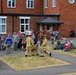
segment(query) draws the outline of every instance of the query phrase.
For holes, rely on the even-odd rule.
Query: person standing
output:
[[[41,46],[43,41],[43,37],[44,35],[42,31],[40,33],[40,46]]]
[[[31,37],[31,33],[29,31],[28,37],[26,39],[26,48],[25,57],[30,56],[32,55],[31,49],[32,51],[32,46],[34,45],[33,41]]]
[[[16,32],[14,32],[12,38],[13,36],[13,40],[14,50],[17,50],[17,46],[18,42],[19,41],[18,36]]]
[[[22,35],[22,47],[21,45],[23,52],[26,47],[26,42],[25,35]]]
[[[50,34],[51,44],[54,45],[55,39],[55,31],[54,31],[50,32]]]
[[[48,41],[46,37],[46,35],[44,35],[43,38],[42,46],[41,55],[39,56],[44,56],[44,53],[49,54],[47,55],[51,56],[51,52],[48,52],[47,49]]]
[[[12,40],[12,36],[11,38],[10,34],[8,34],[8,38],[7,36],[5,43],[6,43],[6,54],[10,54],[12,42],[14,42]]]

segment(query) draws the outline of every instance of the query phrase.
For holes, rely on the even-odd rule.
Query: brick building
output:
[[[34,30],[36,36],[38,36],[39,31],[42,30],[43,30],[46,35],[47,35],[47,36],[49,40],[50,32],[50,31],[54,30],[54,31],[58,30],[59,31],[61,36],[68,37],[70,36],[70,31],[76,31],[76,12],[75,8],[76,10],[75,4],[76,6],[76,1],[74,0],[0,0],[0,35],[5,36],[8,34],[13,34],[11,33],[21,31],[21,33],[25,33],[26,30],[30,30],[30,29]]]

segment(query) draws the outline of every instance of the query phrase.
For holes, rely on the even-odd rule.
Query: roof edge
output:
[[[0,13],[0,16],[51,16],[55,17],[58,16],[59,18],[60,14],[55,13],[57,14],[32,14],[20,13]]]

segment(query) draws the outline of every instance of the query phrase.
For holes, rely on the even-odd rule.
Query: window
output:
[[[26,0],[26,8],[34,8],[34,0]]]
[[[8,2],[7,3],[9,8],[15,8],[16,6],[16,0],[7,0]]]
[[[52,7],[56,7],[56,0],[52,0]]]
[[[44,8],[48,8],[48,0],[44,0]]]
[[[6,18],[8,17],[0,16],[0,34],[6,34]]]
[[[20,17],[20,30],[23,34],[26,30],[30,30],[30,17]]]
[[[69,0],[69,3],[72,4],[76,1],[74,0]]]

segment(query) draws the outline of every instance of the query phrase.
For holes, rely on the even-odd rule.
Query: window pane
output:
[[[48,0],[44,0],[44,7],[47,8],[48,6]]]
[[[28,30],[28,25],[26,25],[26,30]]]
[[[2,19],[0,17],[0,23],[2,23]]]
[[[27,19],[25,19],[25,24],[29,23],[29,20]]]
[[[24,25],[21,25],[21,32],[24,32]]]
[[[2,32],[5,32],[5,25],[2,25]]]
[[[2,25],[0,25],[0,32],[2,32]]]
[[[6,22],[5,18],[2,18],[2,23],[6,23]]]
[[[31,1],[31,7],[33,7],[33,1]]]
[[[21,23],[24,23],[24,19],[21,19]]]
[[[74,0],[69,0],[70,3],[74,3],[76,1]]]
[[[8,0],[8,6],[11,7],[11,0]]]
[[[73,2],[73,0],[70,0],[70,2]]]
[[[52,7],[56,7],[56,0],[52,0]]]
[[[16,6],[15,5],[15,0],[12,0],[12,7]]]
[[[28,0],[28,7],[30,7],[30,1]]]

